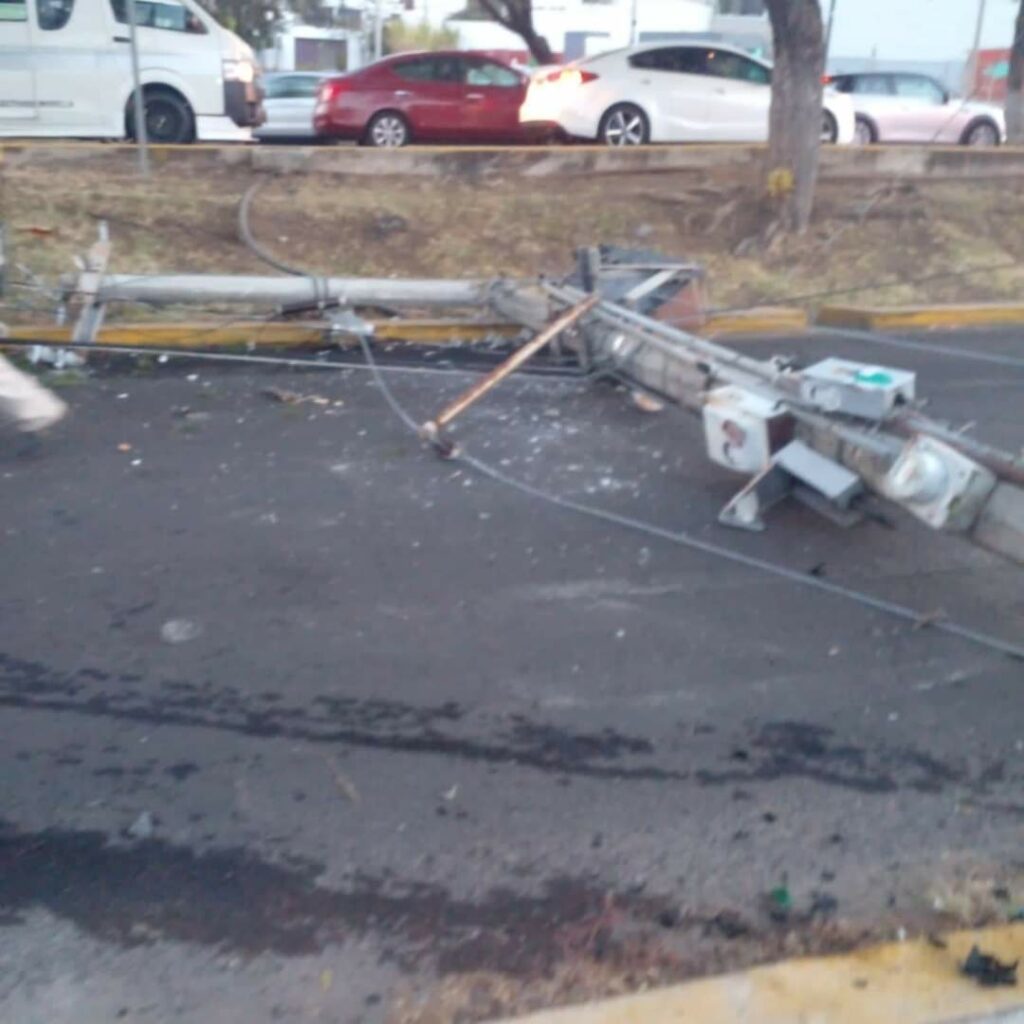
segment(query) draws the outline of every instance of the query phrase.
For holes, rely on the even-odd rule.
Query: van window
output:
[[[27,21],[27,8],[25,0],[0,0],[0,23],[7,22],[22,22]]]
[[[61,29],[69,22],[74,6],[75,0],[37,0],[37,19],[40,29],[44,31],[56,31]]]
[[[138,26],[173,31],[205,34],[206,29],[202,22],[181,4],[172,2],[160,2],[160,0],[135,0],[135,17]],[[112,9],[117,21],[123,24],[128,24],[126,0],[110,0]]]

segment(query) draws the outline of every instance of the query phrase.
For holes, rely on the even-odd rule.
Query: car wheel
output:
[[[364,144],[380,148],[396,148],[408,145],[411,140],[411,134],[408,123],[402,115],[393,111],[384,111],[373,116],[367,126],[364,138]]]
[[[855,143],[860,146],[871,145],[877,143],[877,134],[872,123],[865,118],[858,116],[855,123]]]
[[[987,120],[982,120],[969,125],[961,140],[963,145],[979,147],[992,147],[1000,145],[1001,139],[999,131],[994,122]]]
[[[147,141],[156,144],[185,144],[195,140],[195,119],[192,109],[186,101],[173,93],[161,91],[145,91],[144,96],[144,121]],[[134,100],[130,98],[126,114],[127,138],[135,140],[135,119]]]
[[[627,103],[612,107],[603,117],[599,129],[599,140],[610,146],[631,146],[647,144],[650,140],[650,126],[647,116],[639,107]]]
[[[823,121],[821,133],[821,142],[824,144],[835,144],[838,139],[838,124],[836,119],[830,111],[825,110],[823,113]]]

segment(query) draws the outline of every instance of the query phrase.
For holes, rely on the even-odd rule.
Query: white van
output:
[[[133,87],[130,43],[125,0],[0,0],[0,137],[131,138],[135,132],[131,106]],[[148,138],[155,143],[181,143],[193,141],[247,141],[263,116],[258,70],[252,49],[191,0],[135,0],[137,31]]]

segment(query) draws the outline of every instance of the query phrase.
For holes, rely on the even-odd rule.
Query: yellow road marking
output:
[[[796,960],[627,997],[521,1018],[527,1024],[949,1024],[983,1018],[987,1015],[1024,1008],[1024,988],[983,988],[960,974],[959,966],[974,944],[1005,961],[1024,960],[1024,925],[1013,925],[958,933],[945,937],[946,948],[938,948],[926,939],[883,945],[841,956]]]
[[[1024,303],[988,303],[978,304],[890,307],[846,306],[825,306],[819,312],[815,322],[825,326],[844,327],[867,330],[882,330],[979,327],[1005,324],[1024,324]]]

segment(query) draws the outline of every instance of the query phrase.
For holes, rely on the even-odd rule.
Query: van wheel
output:
[[[182,144],[194,141],[195,135],[195,120],[194,115],[188,103],[177,95],[170,92],[145,90],[144,95],[144,112],[147,141],[156,144]],[[129,139],[135,140],[135,115],[133,98],[130,98],[126,113],[127,133]]]

